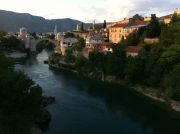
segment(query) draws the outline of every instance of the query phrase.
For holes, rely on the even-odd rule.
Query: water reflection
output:
[[[17,64],[15,68],[22,69],[34,80],[41,86],[43,86],[44,94],[54,96],[56,97],[56,103],[48,107],[52,115],[52,120],[48,129],[44,134],[61,134],[59,133],[67,134],[65,133],[72,134],[180,134],[179,124],[180,126],[180,120],[173,118],[171,112],[161,107],[153,102],[130,90],[125,87],[98,82],[84,78],[79,77],[74,74],[70,73],[66,71],[62,71],[53,69],[49,69],[48,65],[44,65],[43,61],[47,59],[47,52],[42,52],[44,53],[39,54],[37,58],[31,59],[26,60],[22,65]]]

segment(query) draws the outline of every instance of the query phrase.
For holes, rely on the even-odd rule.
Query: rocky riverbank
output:
[[[20,59],[18,58],[23,58],[27,57],[27,53],[17,52],[19,51],[15,51],[13,52],[8,53],[8,52],[5,53],[6,57],[11,58]]]
[[[124,80],[118,79],[114,76],[110,75],[106,75],[101,72],[95,72],[97,73],[91,72],[89,74],[85,76],[91,79],[97,79],[103,82],[105,82],[117,84],[127,86],[139,93],[145,96],[154,100],[165,104],[173,110],[177,112],[180,112],[180,102],[176,101],[166,97],[166,96],[163,92],[159,92],[162,90],[157,90],[153,88],[140,85],[130,85]],[[49,66],[50,66],[57,69],[64,69],[70,71],[74,73],[78,73],[78,71],[73,69],[73,70],[68,68],[62,67],[61,67],[58,65],[49,64]]]
[[[161,91],[160,89],[158,90],[151,87],[144,86],[140,85],[131,85],[127,84],[124,80],[116,79],[116,77],[114,76],[105,76],[104,81],[105,79],[105,82],[113,83],[118,84],[124,85],[129,87],[139,93],[143,95],[156,101],[158,101],[164,103],[168,106],[173,110],[177,112],[180,112],[180,102],[178,101],[173,100],[167,97],[166,96],[163,92],[159,92]]]

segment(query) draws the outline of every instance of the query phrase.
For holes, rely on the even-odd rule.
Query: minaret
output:
[[[57,29],[57,25],[56,24],[54,29],[55,41],[57,38],[57,31],[58,33]]]
[[[79,31],[80,27],[79,26],[79,22],[77,25],[77,31]]]

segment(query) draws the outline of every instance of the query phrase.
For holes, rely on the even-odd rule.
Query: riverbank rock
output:
[[[166,102],[167,99],[162,91],[161,93],[159,88],[158,90],[156,89],[155,89],[148,87],[137,85],[133,85],[135,86],[130,86],[131,88],[140,93],[154,100],[156,100],[162,102]]]
[[[113,82],[117,79],[116,78],[115,76],[107,75],[109,76],[105,76],[105,81],[108,82]]]
[[[13,53],[8,53],[4,54],[7,56],[5,57],[18,59],[20,58],[24,58],[27,57],[27,53],[17,52],[11,52]]]
[[[48,109],[42,108],[39,115],[36,120],[35,122],[42,130],[48,128],[50,120],[51,120],[51,115],[49,111],[46,110]]]
[[[45,107],[49,105],[54,103],[55,101],[55,97],[49,96],[43,96],[42,99],[42,106]]]
[[[48,64],[49,63],[48,60],[44,60],[44,64]]]
[[[180,102],[171,100],[170,102],[172,109],[173,109],[178,112],[180,112]]]
[[[39,128],[37,127],[39,126],[33,126],[31,129],[31,130],[30,134],[42,134],[42,130]]]

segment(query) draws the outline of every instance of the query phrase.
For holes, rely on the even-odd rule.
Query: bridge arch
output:
[[[43,38],[41,39],[31,39],[30,42],[30,49],[32,52],[36,52],[38,50],[36,50],[38,43],[42,42],[43,41],[48,41],[56,45],[55,46],[59,45],[58,44],[58,41],[51,39],[47,38]]]
[[[57,41],[52,39],[46,38],[42,38],[44,39],[40,39],[36,40],[35,44],[37,45],[39,43],[43,41],[48,41],[56,45],[57,45]]]

